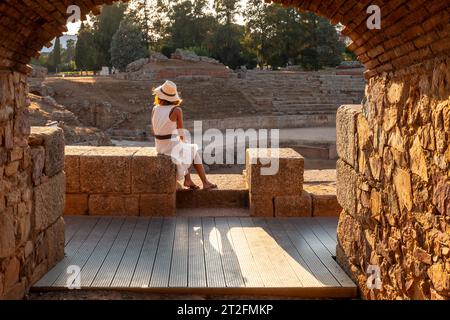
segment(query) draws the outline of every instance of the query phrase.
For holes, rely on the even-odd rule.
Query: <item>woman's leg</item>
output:
[[[203,184],[203,189],[210,189],[218,187],[214,184],[208,181],[204,168],[203,164],[199,163],[194,163],[194,167],[196,170]]]
[[[198,189],[198,187],[192,180],[190,173],[188,173],[185,175],[184,186],[191,189]]]

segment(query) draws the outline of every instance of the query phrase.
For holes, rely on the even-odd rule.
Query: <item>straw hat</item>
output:
[[[168,101],[173,102],[181,100],[177,91],[177,87],[175,83],[171,81],[167,80],[165,83],[158,87],[153,90],[153,94],[157,95],[160,99]]]

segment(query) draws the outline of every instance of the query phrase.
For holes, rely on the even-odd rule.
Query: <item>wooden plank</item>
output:
[[[119,233],[121,228],[125,221],[125,219],[120,217],[114,217],[108,228],[94,251],[89,258],[86,263],[83,267],[81,271],[81,284],[82,288],[90,287],[92,283],[103,263],[106,257]]]
[[[156,256],[158,245],[160,239],[161,229],[164,218],[152,218],[150,222],[147,234],[143,244],[142,248],[137,264],[130,286],[130,287],[141,288],[147,288],[149,285]]]
[[[230,235],[232,239],[234,245],[236,249],[235,251],[240,267],[246,287],[264,287],[264,283],[260,275],[262,266],[259,265],[254,259],[245,235],[242,228],[239,218],[228,218],[228,222],[230,229]]]
[[[206,277],[206,273],[205,258],[203,242],[203,231],[201,218],[197,217],[189,218],[189,236],[188,271],[188,287],[207,287]]]
[[[135,227],[137,221],[137,217],[128,217],[125,221],[108,254],[105,259],[103,264],[98,272],[91,285],[91,287],[97,287],[104,288],[109,287],[112,282],[118,267],[122,259],[124,253],[132,234]]]
[[[88,217],[87,219],[82,222],[82,225],[76,233],[65,246],[65,253],[66,257],[73,256],[71,255],[75,254],[78,249],[89,235],[99,220],[99,218],[97,217]]]
[[[288,235],[280,223],[275,219],[266,219],[266,224],[271,234],[280,246],[284,251],[286,259],[296,274],[303,286],[308,288],[315,287],[320,287],[323,285],[316,278],[309,267],[299,253],[291,241]]]
[[[113,280],[110,287],[129,287],[138,261],[143,244],[145,238],[147,233],[150,218],[146,217],[141,217],[137,222],[134,231],[124,254],[121,262],[117,270]]]
[[[314,219],[309,218],[309,219],[304,220],[305,225],[311,229],[312,231],[327,249],[333,257],[336,255],[336,248],[337,242],[332,238],[330,236],[322,226]]]
[[[168,287],[169,281],[170,272],[172,255],[174,239],[176,219],[172,218],[165,218],[162,227],[161,234],[156,256],[156,260],[154,266],[152,276],[150,282],[150,287]]]
[[[203,238],[205,258],[206,271],[207,287],[221,288],[226,287],[225,278],[222,263],[221,257],[222,253],[222,248],[219,244],[219,237],[220,237],[218,229],[215,227],[215,223],[213,218],[202,218],[203,234]]]
[[[337,279],[341,286],[346,287],[354,287],[355,285],[353,281],[349,277],[332,257],[330,253],[327,249],[307,225],[305,225],[304,218],[295,218],[292,222],[293,224],[301,234],[315,253],[333,276]]]
[[[222,264],[225,278],[225,282],[227,287],[245,287],[245,283],[240,269],[239,262],[236,256],[235,252],[235,248],[231,237],[229,233],[230,229],[226,218],[215,218],[215,224],[218,231],[218,239],[219,245],[222,249]]]
[[[170,271],[169,287],[187,287],[188,279],[188,222],[187,218],[178,218],[176,220],[175,237],[173,247],[172,259]]]
[[[69,242],[79,229],[82,225],[82,219],[79,218],[81,217],[75,216],[64,217],[65,223],[65,246]]]
[[[285,260],[282,251],[275,241],[274,241],[260,225],[255,225],[253,219],[249,218],[241,218],[240,221],[254,256],[257,261],[258,265],[262,267],[264,273],[261,274],[263,280],[266,286],[271,287],[302,287],[301,283],[289,265]]]
[[[281,222],[291,241],[305,262],[306,263],[317,280],[321,282],[323,286],[340,286],[339,282],[337,281],[316,255],[306,241],[296,229],[292,224],[292,218],[288,218],[286,219],[280,219],[280,223]]]
[[[330,217],[316,217],[315,220],[319,222],[321,226],[322,226],[332,239],[334,239],[337,243],[337,232],[338,218]]]
[[[77,252],[67,263],[78,267],[81,269],[84,265],[96,247],[111,222],[111,218],[100,218],[98,222],[88,237],[84,242]],[[54,283],[53,286],[56,287],[64,287],[68,285],[68,278],[71,276],[63,271]]]
[[[68,243],[65,248],[65,256],[62,261],[57,264],[37,282],[34,286],[37,287],[51,287],[58,278],[62,273],[66,273],[67,268],[70,264],[71,259],[89,235],[97,223],[99,219],[90,217],[92,218],[84,220],[82,225],[76,233]]]

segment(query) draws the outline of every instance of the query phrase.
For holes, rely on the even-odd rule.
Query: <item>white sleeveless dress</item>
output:
[[[170,105],[164,106],[156,106],[153,108],[152,119],[152,124],[154,135],[172,135],[171,139],[160,140],[155,138],[156,151],[160,154],[171,156],[172,160],[176,165],[177,169],[177,180],[182,180],[189,171],[189,169],[193,163],[198,164],[202,163],[201,158],[198,152],[198,147],[197,145],[184,142],[180,139],[176,122],[170,120],[170,112],[176,106]]]

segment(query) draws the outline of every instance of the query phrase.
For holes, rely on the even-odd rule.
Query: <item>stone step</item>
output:
[[[208,179],[219,186],[217,189],[209,190],[191,190],[183,189],[177,191],[176,199],[177,209],[198,208],[244,208],[248,207],[248,190],[243,175],[239,174],[209,174]],[[192,175],[192,179],[197,185],[201,186],[201,181],[197,175]]]

